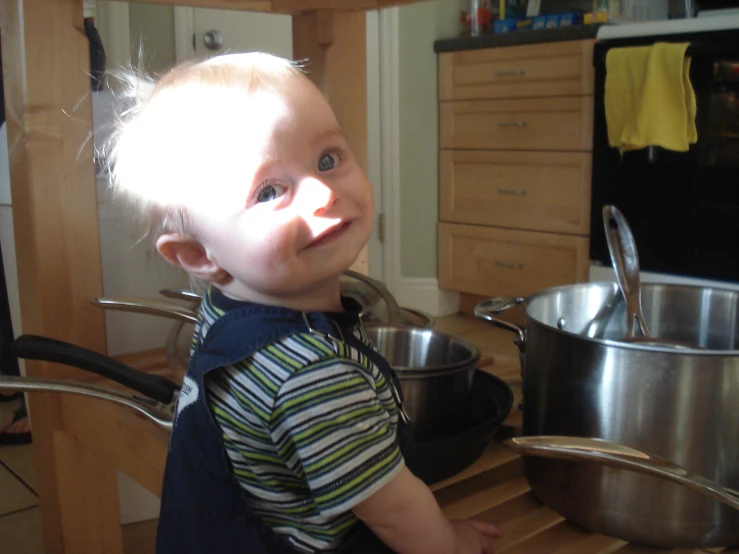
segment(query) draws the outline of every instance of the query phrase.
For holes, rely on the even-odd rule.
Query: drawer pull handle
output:
[[[514,195],[522,196],[526,194],[526,190],[524,189],[511,189],[499,188],[498,191],[499,194],[503,194]]]
[[[498,125],[500,127],[517,127],[521,128],[527,126],[527,122],[522,120],[518,120],[520,121],[509,121],[499,122]]]
[[[498,76],[521,76],[525,75],[525,71],[521,70],[505,70],[501,71],[497,71],[496,74]]]
[[[517,263],[508,263],[495,260],[495,266],[507,269],[520,270],[524,268],[523,264]]]

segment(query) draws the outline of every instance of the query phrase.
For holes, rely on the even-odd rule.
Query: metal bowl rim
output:
[[[477,364],[481,357],[481,352],[479,348],[469,341],[460,337],[447,333],[436,330],[416,327],[406,327],[394,325],[376,325],[368,328],[372,330],[388,330],[405,334],[432,334],[443,337],[453,343],[460,344],[471,354],[464,360],[453,363],[436,366],[432,369],[422,369],[405,366],[397,366],[390,364],[400,379],[414,377],[435,377],[446,374],[458,372],[464,369],[471,369]],[[371,339],[368,329],[364,329],[367,336]]]
[[[610,281],[599,281],[597,282],[579,283],[548,288],[533,294],[525,298],[521,305],[526,315],[527,319],[548,330],[560,335],[610,347],[621,348],[629,350],[653,352],[663,354],[671,354],[697,356],[739,356],[739,349],[730,350],[702,349],[683,348],[677,349],[666,346],[647,345],[623,342],[611,339],[603,339],[588,337],[552,326],[537,319],[530,315],[528,307],[530,303],[538,298],[542,298],[560,291],[603,287],[618,290],[618,284]],[[684,284],[654,283],[641,283],[641,288],[668,289],[684,289],[703,290],[708,289],[739,296],[739,291],[727,288]]]

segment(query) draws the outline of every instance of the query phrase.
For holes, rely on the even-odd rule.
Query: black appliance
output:
[[[602,206],[611,203],[621,210],[631,226],[637,245],[642,270],[739,283],[739,29],[728,31],[720,31],[645,37],[619,38],[596,44],[594,52],[595,98],[590,248],[590,260],[611,266],[602,221]],[[690,42],[687,55],[691,56],[690,79],[696,94],[698,142],[684,154],[655,147],[623,154],[608,145],[604,101],[606,55],[611,48],[652,44],[657,41],[672,42]]]

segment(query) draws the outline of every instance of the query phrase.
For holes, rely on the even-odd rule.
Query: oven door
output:
[[[649,38],[615,40],[596,45],[594,58],[596,85],[593,155],[590,256],[593,261],[611,265],[602,222],[602,207],[606,204],[616,205],[624,214],[634,232],[642,269],[646,271],[739,282],[739,257],[736,252],[739,239],[739,71],[739,37],[735,31],[686,36],[670,36],[669,41],[690,43],[691,66],[690,79],[696,94],[698,142],[685,154],[653,147],[621,154],[608,144],[603,98],[605,82],[605,58],[609,48],[650,44]]]

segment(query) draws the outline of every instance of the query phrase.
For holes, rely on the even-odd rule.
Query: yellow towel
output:
[[[652,46],[609,49],[606,60],[605,108],[610,146],[619,148],[620,152],[643,148],[653,145],[676,151],[688,151],[689,144],[697,142],[697,133],[695,124],[696,108],[695,94],[689,79],[690,58],[685,55],[689,43],[656,43]]]

